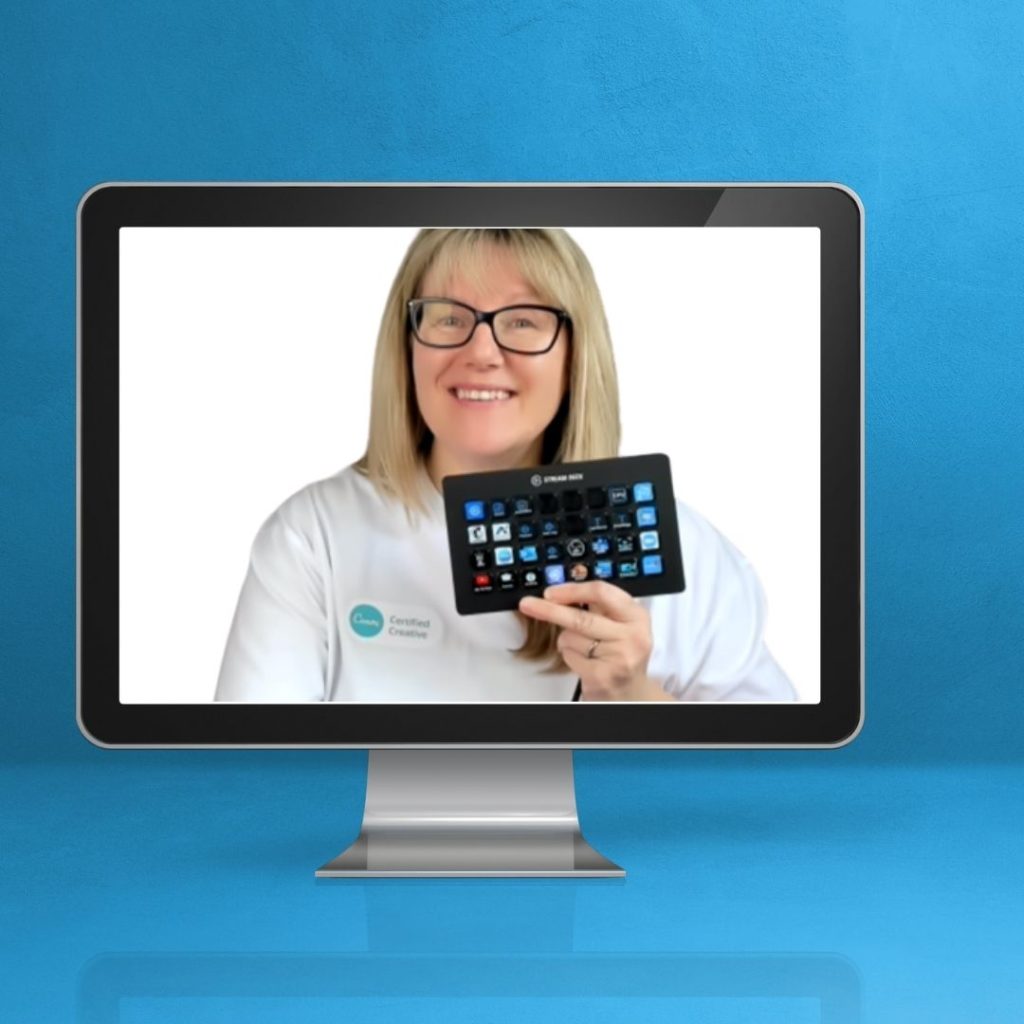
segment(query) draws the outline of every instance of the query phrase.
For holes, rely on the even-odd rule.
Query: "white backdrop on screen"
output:
[[[293,492],[350,464],[365,451],[374,346],[386,295],[414,228],[125,228],[120,233],[120,690],[122,703],[210,702],[253,539],[261,523]],[[767,643],[805,701],[818,701],[820,690],[820,472],[819,231],[814,228],[589,228],[569,230],[592,262],[606,307],[620,380],[624,455],[659,451],[670,455],[676,496],[705,516],[750,559],[763,583],[768,605]]]

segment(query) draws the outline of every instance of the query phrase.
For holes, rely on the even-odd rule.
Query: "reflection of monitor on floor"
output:
[[[834,746],[854,736],[862,718],[861,537],[861,207],[842,186],[276,186],[104,185],[85,195],[79,209],[79,723],[88,737],[106,746],[346,746],[372,749],[364,828],[356,844],[321,874],[621,874],[582,840],[576,816],[570,751],[575,747]],[[641,479],[584,479],[588,464],[655,453],[669,457]],[[453,479],[500,471],[517,493],[469,493],[445,507]]]
[[[87,964],[79,985],[79,1020],[102,1024],[188,1020],[197,1024],[243,1019],[262,1022],[295,1020],[300,1007],[302,1020],[373,1020],[476,1021],[483,1019],[527,1019],[554,1000],[571,1000],[573,1019],[666,1021],[697,1020],[711,1024],[795,1024],[855,1024],[861,1019],[859,982],[854,966],[839,956],[733,956],[682,954],[588,954],[556,955],[278,955],[154,956],[104,955]],[[524,994],[524,976],[529,975],[529,994]]]

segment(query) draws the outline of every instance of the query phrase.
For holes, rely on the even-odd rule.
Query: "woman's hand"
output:
[[[566,664],[581,678],[582,700],[672,700],[658,684],[647,677],[647,667],[653,645],[650,617],[646,609],[623,589],[605,581],[593,581],[582,583],[569,583],[548,587],[542,597],[523,597],[518,607],[523,614],[562,627],[556,644]],[[589,604],[589,611],[575,606],[582,603]]]

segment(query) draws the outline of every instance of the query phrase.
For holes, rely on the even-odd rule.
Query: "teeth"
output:
[[[502,390],[486,390],[466,389],[456,388],[455,391],[458,398],[462,400],[488,401],[503,400],[510,398],[511,396],[510,392]]]

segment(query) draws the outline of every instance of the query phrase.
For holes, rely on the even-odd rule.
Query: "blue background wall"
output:
[[[58,759],[107,756],[86,746],[74,724],[75,206],[83,191],[100,180],[550,181],[836,180],[857,189],[867,208],[867,728],[850,749],[797,756],[865,761],[1014,759],[1024,730],[1024,524],[1022,324],[1024,320],[1024,137],[1019,122],[1024,79],[1024,8],[1016,2],[791,2],[786,4],[665,2],[337,3],[57,2],[5,5],[0,20],[4,67],[0,95],[0,218],[4,257],[0,285],[0,707],[4,756]],[[754,754],[688,755],[735,760]]]

